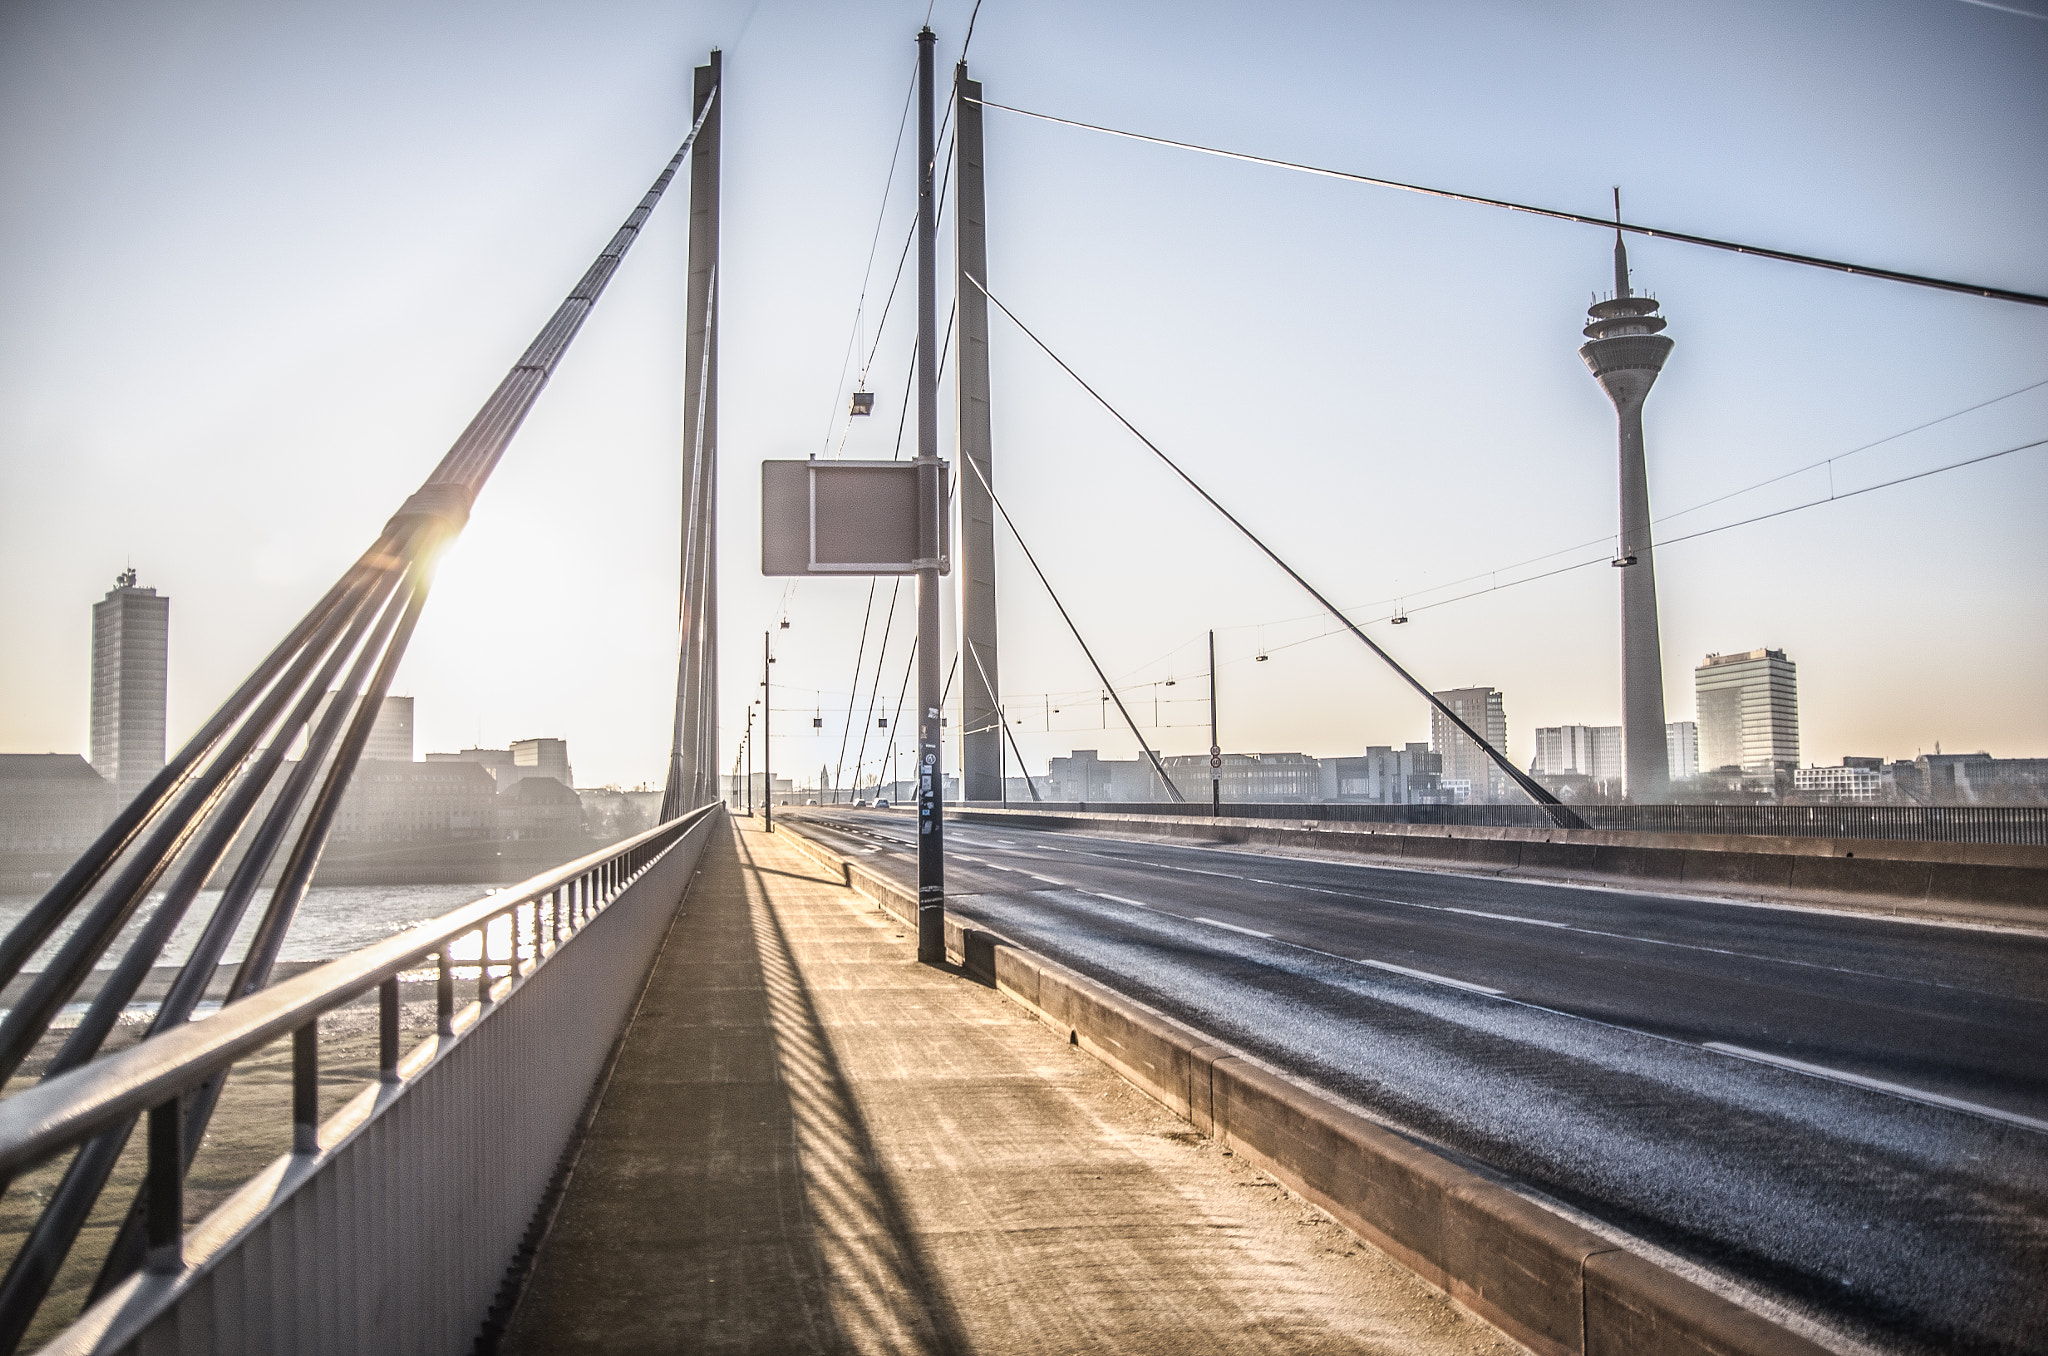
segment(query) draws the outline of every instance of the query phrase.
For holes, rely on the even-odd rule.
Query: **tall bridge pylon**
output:
[[[718,726],[716,525],[717,475],[718,281],[722,54],[714,49],[707,65],[695,69],[692,118],[701,124],[691,153],[684,417],[684,460],[678,668],[673,737],[661,813],[664,822],[695,806],[717,799]]]

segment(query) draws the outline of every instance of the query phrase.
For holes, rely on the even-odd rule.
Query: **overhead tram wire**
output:
[[[2048,445],[2048,438],[2041,438],[1852,490],[1842,491],[1777,510],[1690,533],[1657,540],[1658,548],[1695,540],[1731,530],[1968,467]],[[1419,613],[1610,562],[1608,553],[1513,580],[1476,589],[1432,602],[1409,605],[1405,610],[1411,616]],[[1269,647],[1269,653],[1309,644],[1342,632],[1334,630]],[[1388,616],[1368,619],[1367,624],[1387,620]]]
[[[1696,511],[1780,482],[1800,474],[1834,464],[1899,439],[2027,393],[2048,384],[2048,377],[1836,454],[1721,494],[1656,518],[1653,526],[1661,527]],[[1500,574],[1614,541],[1614,534],[1610,533],[1500,566],[1480,571],[1403,595],[1407,599],[1424,597],[1482,579],[1496,578]],[[1412,614],[1565,573],[1590,565],[1611,562],[1610,550],[1596,558],[1580,561],[1503,583],[1496,582],[1485,588],[1473,590],[1437,601],[1408,604],[1405,611]],[[1690,540],[1761,519],[1757,517],[1669,539],[1673,541]],[[1284,650],[1325,638],[1339,632],[1329,631],[1300,640],[1286,642],[1270,647],[1272,651]],[[1245,625],[1269,626],[1316,619],[1325,614],[1319,613]],[[1961,468],[1987,458],[1972,458],[1932,469],[1937,472]],[[1783,513],[1826,504],[1830,499],[1818,499],[1764,517],[1779,516]],[[1397,600],[1385,598],[1359,604],[1358,607],[1378,607]],[[1858,490],[1832,496],[1836,498],[1847,498],[1864,491]],[[1389,615],[1372,617],[1368,623],[1390,619]],[[1898,482],[1887,482],[1883,485],[1866,488],[1882,488]],[[2005,450],[2011,452],[2027,449],[2020,447]],[[1245,629],[1240,626],[1220,629]],[[1664,544],[1665,539],[1659,538],[1657,544]]]
[[[1160,460],[1430,704],[1481,749],[1536,803],[1543,806],[1562,829],[1587,828],[1586,822],[1482,736],[1366,634],[1363,630],[1207,491],[1070,367],[981,282],[965,272],[961,273],[1024,334]]]
[[[1185,804],[1186,798],[1167,773],[1159,756],[1145,739],[1091,650],[1001,501],[978,466],[969,458],[963,458],[991,499],[1026,558],[1102,684],[1102,689],[1113,702],[1174,801]]]
[[[2048,307],[2048,296],[1986,285],[1939,278],[1619,221],[1614,219],[1442,189],[1191,143],[1069,119],[979,99],[982,107],[1112,136],[1244,162],[1459,202],[1486,206],[1584,225],[1810,267],[2033,306]]]

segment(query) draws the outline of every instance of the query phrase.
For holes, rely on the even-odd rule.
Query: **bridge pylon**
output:
[[[717,786],[718,738],[716,517],[717,485],[717,348],[722,54],[713,49],[707,64],[694,69],[692,116],[702,124],[691,153],[684,399],[685,468],[682,509],[682,552],[679,615],[680,638],[674,732],[661,814],[663,822],[721,796]]]

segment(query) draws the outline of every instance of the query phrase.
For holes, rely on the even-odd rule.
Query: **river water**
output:
[[[280,958],[285,961],[320,961],[334,958],[451,911],[495,892],[495,887],[473,884],[317,886],[310,890],[287,933]],[[207,889],[194,901],[159,964],[179,964],[186,958],[224,892]],[[270,897],[267,888],[254,897],[224,958],[239,961]],[[0,893],[0,932],[11,929],[36,902],[37,895]],[[123,953],[127,940],[164,900],[164,892],[155,892],[137,913],[123,938],[100,959],[101,966],[111,965]],[[38,972],[72,929],[68,923],[51,938],[24,970]],[[138,1005],[138,1012],[154,1005]]]

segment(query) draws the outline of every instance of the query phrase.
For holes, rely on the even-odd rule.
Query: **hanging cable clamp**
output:
[[[440,520],[451,533],[460,531],[465,526],[470,513],[472,494],[460,484],[442,482],[426,484],[406,499],[387,525],[387,530],[394,529],[407,520],[424,518]]]

